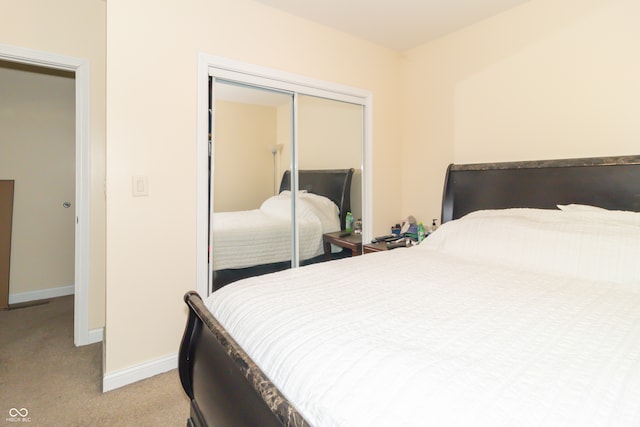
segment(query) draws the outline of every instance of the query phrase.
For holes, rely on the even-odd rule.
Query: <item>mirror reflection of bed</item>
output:
[[[322,233],[344,229],[344,215],[350,210],[355,218],[362,218],[362,177],[363,115],[361,106],[313,96],[296,94],[296,117],[294,121],[294,94],[218,80],[213,83],[212,116],[212,171],[210,241],[212,291],[239,279],[289,268],[294,264],[304,265],[325,260]],[[292,233],[290,181],[294,147],[299,179],[299,190],[297,210],[298,248],[292,248]],[[339,248],[332,248],[333,259],[352,254]],[[297,127],[294,142],[292,130],[294,123]]]
[[[291,267],[292,226],[291,219],[292,206],[291,179],[291,171],[286,171],[283,175],[277,195],[267,198],[258,209],[239,211],[214,213],[212,222],[213,288],[217,289],[239,279],[287,269]],[[298,172],[298,187],[300,191],[296,202],[298,222],[298,236],[300,265],[306,265],[325,261],[322,234],[345,229],[346,213],[351,211],[351,198],[352,178],[354,170],[351,168],[334,170],[302,170]],[[350,256],[352,252],[339,248],[332,248],[332,259]]]

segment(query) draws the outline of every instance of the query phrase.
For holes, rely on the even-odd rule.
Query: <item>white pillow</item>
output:
[[[640,212],[625,211],[617,210],[609,210],[599,207],[587,205],[575,204],[568,205],[557,205],[560,210],[585,220],[589,220],[603,222],[614,222],[636,226],[640,226]]]
[[[578,204],[573,204],[563,205],[557,204],[557,208],[563,211],[576,212],[581,212],[606,211],[606,209],[600,207],[588,205]]]
[[[584,219],[581,214],[575,215],[565,211],[534,209],[508,209],[474,212],[458,220],[445,223],[418,247],[431,249],[493,265],[497,268],[504,265],[550,274],[566,276],[588,280],[600,280],[616,282],[637,282],[640,286],[640,227],[617,221],[594,221],[590,218]]]
[[[314,216],[321,221],[323,233],[338,231],[340,230],[339,208],[333,201],[326,197],[311,193],[303,193],[299,195],[299,212],[301,217],[308,215]]]
[[[340,222],[338,208],[333,201],[326,197],[311,193],[302,192],[298,194],[298,219],[320,223],[322,228],[323,233],[331,232],[340,230]],[[291,219],[291,192],[286,190],[277,195],[269,198],[263,202],[260,208],[262,212],[283,218]]]
[[[284,191],[279,194],[275,196],[271,196],[263,202],[259,209],[263,212],[272,215],[282,218],[289,219],[291,218],[291,195],[290,191]]]

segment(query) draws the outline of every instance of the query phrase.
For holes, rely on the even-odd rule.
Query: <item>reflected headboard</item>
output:
[[[346,213],[351,210],[351,184],[354,168],[348,169],[318,170],[298,170],[298,186],[299,190],[305,190],[309,192],[327,197],[335,203],[339,209],[341,229],[345,229]],[[291,175],[289,170],[284,172],[281,182],[279,192],[291,189]]]
[[[559,204],[584,204],[619,210],[640,211],[640,156],[609,157],[535,161],[475,164],[449,165],[445,179],[441,219],[442,223],[459,218],[470,212],[485,209],[499,209],[519,207],[544,208],[555,208]]]

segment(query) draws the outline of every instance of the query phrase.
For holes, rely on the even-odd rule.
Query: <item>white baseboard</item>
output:
[[[85,344],[91,344],[103,341],[103,338],[104,328],[96,328],[98,329],[93,329],[88,331],[88,342]]]
[[[144,379],[178,368],[178,355],[177,353],[147,362],[125,369],[108,374],[103,376],[103,392],[107,392]]]
[[[75,292],[75,287],[71,285],[67,286],[26,292],[9,295],[9,304],[16,304],[33,301],[54,298],[64,296],[73,295]],[[88,331],[86,341],[82,341],[82,345],[87,345],[103,341],[104,328],[97,328]]]
[[[74,285],[67,286],[33,291],[11,294],[9,296],[9,304],[16,304],[38,300],[60,297],[74,294],[75,289]]]

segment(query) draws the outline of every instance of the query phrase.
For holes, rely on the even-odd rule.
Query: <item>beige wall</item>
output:
[[[403,157],[412,160],[413,168],[403,169],[403,210],[419,217],[439,218],[444,170],[449,162],[458,163],[639,154],[640,124],[637,105],[640,98],[640,48],[640,3],[635,0],[533,0],[499,15],[406,53],[404,58]]]
[[[276,156],[276,163],[278,171],[277,178],[278,189],[285,171],[291,169],[291,155],[292,123],[292,105],[282,105],[277,107],[277,142],[282,147],[280,152]]]
[[[34,67],[15,66],[0,61],[0,164],[0,179],[15,179],[14,209],[10,277],[10,295],[74,285],[74,255],[75,211],[73,207],[65,209],[62,205],[65,200],[74,204],[75,196],[75,82],[71,73],[41,73]]]
[[[638,127],[634,106],[639,93],[638,3],[634,0],[534,0],[473,26],[401,55],[246,0],[190,0],[184,1],[64,0],[45,2],[34,0],[0,0],[0,43],[90,59],[91,74],[91,242],[90,327],[102,326],[104,313],[105,241],[104,161],[105,145],[105,5],[107,17],[108,95],[108,252],[106,373],[112,372],[176,352],[186,313],[181,298],[186,290],[195,288],[195,209],[196,69],[198,51],[366,89],[374,92],[374,234],[386,233],[388,225],[411,213],[421,219],[439,217],[443,173],[447,163],[637,153]],[[150,197],[131,198],[131,175],[149,175]]]
[[[273,182],[274,166],[270,147],[277,144],[277,108],[226,101],[216,101],[215,111],[214,174],[214,188],[215,212],[222,212],[258,209],[263,201],[274,194]]]
[[[91,213],[90,279],[89,290],[89,327],[92,329],[104,326],[105,305],[105,112],[105,0],[58,0],[54,2],[34,0],[0,0],[0,43],[25,48],[88,59],[90,64],[90,73],[91,85],[90,89],[91,199],[90,205]]]
[[[182,295],[195,287],[196,205],[196,75],[197,53],[202,52],[321,79],[372,90],[375,98],[374,124],[374,159],[388,159],[398,141],[399,65],[396,53],[257,4],[247,0],[174,0],[165,2],[109,0],[107,4],[107,136],[107,197],[107,285],[106,374],[112,373],[134,365],[176,353],[186,318]],[[379,232],[400,215],[395,205],[385,202],[400,185],[400,176],[383,172],[374,176],[376,222],[373,227]],[[131,198],[131,177],[134,173],[149,175],[150,197]]]

